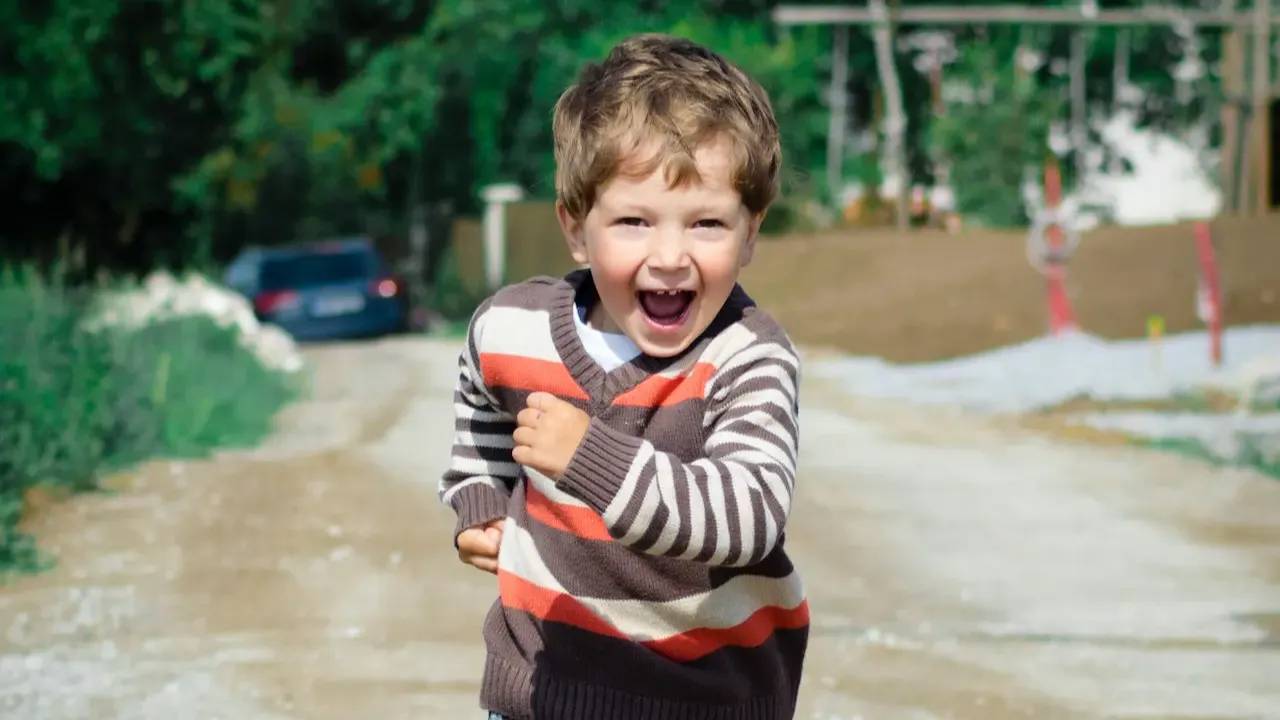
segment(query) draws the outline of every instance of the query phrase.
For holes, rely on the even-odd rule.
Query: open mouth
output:
[[[665,329],[673,329],[682,325],[687,318],[693,305],[696,293],[692,291],[678,290],[662,291],[642,291],[637,293],[640,305],[647,319],[655,326]]]

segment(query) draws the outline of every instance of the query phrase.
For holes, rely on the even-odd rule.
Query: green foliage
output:
[[[5,3],[0,12],[0,192],[17,210],[0,214],[0,255],[49,262],[62,256],[82,279],[102,268],[146,270],[158,265],[180,268],[228,258],[243,246],[357,232],[402,234],[412,204],[447,204],[461,214],[476,210],[478,187],[497,180],[519,182],[536,198],[552,196],[551,108],[583,63],[601,59],[612,43],[635,32],[654,31],[687,35],[725,54],[757,77],[771,94],[783,133],[786,196],[822,197],[830,31],[819,27],[780,28],[769,17],[776,0],[689,0],[679,3],[603,3],[584,0],[269,0],[265,2],[162,0],[53,0],[43,3]],[[909,112],[908,155],[916,178],[928,178],[938,154],[965,156],[957,171],[985,179],[965,130],[991,110],[1026,113],[1014,136],[996,129],[1019,124],[1010,116],[975,131],[1006,143],[978,154],[1004,157],[1039,125],[1048,94],[1061,94],[1066,78],[1041,69],[1033,95],[980,108],[960,108],[950,127],[933,132],[928,79],[913,68],[909,51],[897,55]],[[1194,86],[1190,103],[1178,101],[1170,71],[1186,43],[1166,25],[1131,32],[1130,78],[1148,92],[1141,116],[1150,123],[1167,124],[1201,119],[1218,99],[1212,74]],[[960,47],[994,52],[981,68],[1000,90],[1023,92],[1011,76],[1012,48],[1023,42],[1060,61],[1068,55],[1068,28],[977,27],[955,30]],[[878,84],[868,32],[859,28],[853,33],[849,64],[854,123],[859,129],[877,126]],[[1091,30],[1087,67],[1091,102],[1110,102],[1115,30]],[[1017,221],[1016,195],[993,190],[988,220],[1000,224]],[[978,60],[970,58],[945,72],[979,84]],[[1221,45],[1214,33],[1202,33],[1203,59],[1212,69]],[[1019,162],[998,160],[996,189],[1007,188]],[[956,188],[970,202],[985,190],[957,181]],[[1112,0],[1107,6],[1138,6],[1144,0]],[[919,6],[948,0],[903,0]]]
[[[474,311],[484,299],[484,295],[479,295],[467,288],[463,281],[456,256],[451,248],[446,248],[441,257],[434,282],[431,286],[426,305],[441,317],[451,322],[468,321]]]
[[[824,35],[813,29],[778,31],[769,20],[770,3],[762,0],[703,0],[687,3],[600,4],[576,0],[389,0],[373,3],[327,0],[258,3],[164,0],[141,4],[112,0],[58,1],[35,8],[0,8],[0,42],[14,62],[0,64],[0,171],[28,209],[0,222],[6,255],[47,261],[69,255],[80,277],[91,277],[99,266],[139,269],[229,257],[246,244],[270,244],[335,233],[402,233],[411,203],[448,201],[460,213],[476,209],[478,187],[499,180],[517,180],[539,198],[552,195],[551,108],[584,62],[600,60],[615,41],[640,30],[682,33],[715,47],[756,74],[771,92],[783,123],[787,161],[801,179],[821,160],[826,115],[820,100],[827,46]]]
[[[1266,452],[1255,441],[1246,439],[1242,443],[1236,458],[1222,458],[1215,454],[1200,442],[1189,438],[1161,438],[1142,442],[1147,446],[1199,459],[1217,466],[1229,466],[1249,468],[1280,480],[1280,458]]]
[[[933,124],[933,140],[940,159],[948,165],[959,211],[988,225],[1002,227],[1024,225],[1027,219],[1021,192],[1022,180],[1042,166],[1049,154],[1047,144],[1049,128],[1059,109],[1055,97],[1038,83],[1035,76],[1021,72],[1010,63],[1000,63],[991,47],[976,45],[965,48],[954,74],[967,80],[971,96],[968,102],[954,104]]]
[[[0,276],[0,390],[0,425],[5,433],[0,445],[0,568],[32,568],[37,558],[30,540],[15,530],[25,490],[36,485],[50,485],[73,491],[93,490],[100,473],[156,456],[196,456],[216,447],[251,445],[269,433],[272,416],[298,391],[293,380],[263,367],[238,341],[237,330],[219,327],[205,316],[160,320],[135,330],[87,330],[83,320],[91,311],[95,293],[48,282],[28,270],[8,270]]]

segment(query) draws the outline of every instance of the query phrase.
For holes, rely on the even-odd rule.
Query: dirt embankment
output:
[[[953,236],[940,231],[917,231],[902,237],[887,228],[765,238],[742,282],[761,304],[775,314],[797,341],[901,361],[926,361],[972,353],[1040,336],[1048,329],[1044,279],[1026,262],[1024,233],[970,229]],[[1143,336],[1148,316],[1161,315],[1170,333],[1202,328],[1195,309],[1198,263],[1191,224],[1148,228],[1103,228],[1086,235],[1069,267],[1068,289],[1082,328],[1090,333],[1111,338]],[[1257,220],[1219,220],[1213,226],[1223,281],[1227,322],[1232,325],[1280,322],[1280,216]]]

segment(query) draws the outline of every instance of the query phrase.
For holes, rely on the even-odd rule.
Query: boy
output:
[[[792,717],[807,637],[808,609],[800,582],[782,547],[797,455],[797,357],[785,334],[735,283],[751,256],[761,220],[776,192],[780,155],[776,123],[764,89],[717,55],[686,40],[648,34],[623,41],[601,65],[589,65],[556,104],[554,125],[558,216],[573,259],[587,267],[562,279],[538,278],[498,291],[474,316],[455,397],[457,438],[440,497],[458,513],[455,542],[462,561],[498,575],[499,596],[484,624],[487,653],[480,703],[496,717],[589,720],[696,718],[771,720]]]

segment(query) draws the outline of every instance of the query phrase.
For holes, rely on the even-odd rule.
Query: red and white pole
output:
[[[1050,258],[1045,269],[1051,335],[1059,336],[1076,330],[1078,326],[1071,303],[1066,291],[1066,273],[1065,260],[1062,256],[1064,244],[1063,228],[1056,222],[1050,224],[1046,229]],[[1061,203],[1062,197],[1062,186],[1061,173],[1056,160],[1052,159],[1046,164],[1044,177],[1045,199],[1047,208],[1051,211],[1056,211]]]
[[[1210,335],[1210,354],[1214,367],[1221,367],[1223,357],[1222,341],[1223,323],[1222,302],[1218,268],[1210,228],[1208,222],[1200,221],[1194,225],[1196,243],[1200,266],[1200,283],[1198,297],[1198,303],[1201,319],[1208,324]]]

